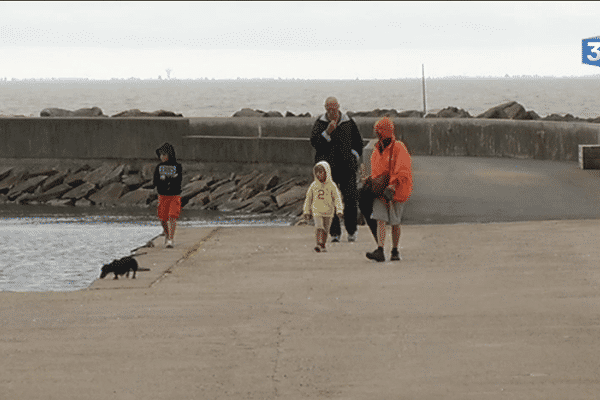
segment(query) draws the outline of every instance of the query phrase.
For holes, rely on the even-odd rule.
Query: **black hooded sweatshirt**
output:
[[[166,162],[162,162],[158,164],[154,172],[153,183],[157,190],[159,195],[170,196],[179,195],[181,194],[182,174],[182,166],[177,161],[173,146],[168,143],[165,143],[155,151],[159,159],[161,153],[167,154],[169,158]]]

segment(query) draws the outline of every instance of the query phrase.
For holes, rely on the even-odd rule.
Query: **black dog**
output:
[[[103,279],[106,275],[110,273],[114,273],[114,279],[118,279],[118,275],[122,275],[125,274],[127,278],[131,269],[133,272],[132,280],[136,278],[136,273],[138,270],[138,263],[132,256],[128,256],[112,262],[103,266],[101,270],[100,278]]]

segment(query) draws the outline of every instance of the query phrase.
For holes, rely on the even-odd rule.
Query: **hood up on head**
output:
[[[159,147],[156,151],[157,156],[160,158],[160,154],[163,153],[168,155],[169,157],[169,162],[177,163],[174,147],[170,144],[168,143],[164,143],[163,145]]]
[[[328,162],[324,161],[319,161],[313,168],[313,175],[315,180],[318,181],[315,170],[317,166],[323,166],[326,172],[326,179],[325,184],[332,182],[332,175],[330,166]]]
[[[388,117],[384,117],[380,119],[375,123],[374,129],[378,137],[381,140],[388,138],[395,138],[394,129],[394,124]]]

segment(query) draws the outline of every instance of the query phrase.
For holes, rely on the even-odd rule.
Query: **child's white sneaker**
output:
[[[173,248],[174,246],[174,244],[172,240],[167,240],[166,244],[166,248]]]

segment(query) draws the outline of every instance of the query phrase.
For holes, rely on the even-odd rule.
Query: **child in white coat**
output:
[[[320,161],[313,167],[314,181],[308,188],[303,210],[304,218],[308,220],[314,216],[315,224],[316,245],[315,252],[326,252],[326,247],[325,245],[333,216],[337,214],[340,219],[343,214],[343,205],[340,192],[336,184],[333,182],[330,165],[325,161]]]

